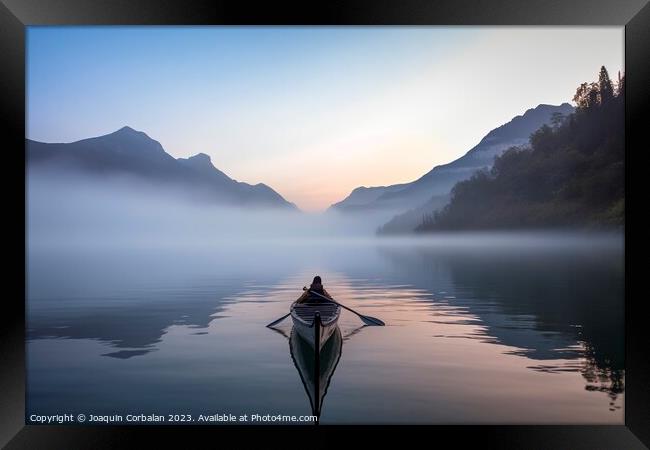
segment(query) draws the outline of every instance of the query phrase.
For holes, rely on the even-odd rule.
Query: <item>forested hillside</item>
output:
[[[616,83],[612,82],[606,69],[602,66],[598,82],[584,83],[579,86],[573,99],[577,106],[575,112],[569,116],[555,115],[551,126],[545,125],[531,135],[529,146],[512,148],[496,158],[491,169],[478,171],[469,179],[458,183],[454,186],[450,203],[441,210],[426,217],[415,230],[419,232],[441,230],[573,227],[590,228],[619,227],[623,225],[625,196],[624,185],[624,77],[619,77]]]

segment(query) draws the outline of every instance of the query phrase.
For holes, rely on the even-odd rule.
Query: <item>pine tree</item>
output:
[[[616,94],[619,98],[623,93],[624,96],[625,86],[625,75],[621,75],[619,70],[619,79],[617,85],[617,90]]]
[[[600,97],[600,104],[603,105],[609,102],[614,96],[614,91],[612,83],[607,71],[605,67],[601,65],[599,76],[599,80],[598,84]]]
[[[560,112],[554,112],[551,117],[551,122],[553,129],[558,129],[566,118],[566,116]]]

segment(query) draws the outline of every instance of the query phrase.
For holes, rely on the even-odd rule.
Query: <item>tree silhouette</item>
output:
[[[599,77],[598,87],[599,91],[599,96],[600,104],[606,104],[611,101],[614,96],[614,91],[613,87],[612,82],[606,69],[604,66],[601,66]]]
[[[624,178],[624,75],[620,80],[615,93],[605,67],[600,70],[598,83],[581,83],[574,98],[578,107],[575,113],[560,121],[558,116],[553,119],[553,127],[545,125],[531,135],[528,148],[511,148],[495,159],[492,169],[477,171],[471,179],[457,183],[452,190],[450,203],[440,210],[426,217],[416,231],[559,227],[620,227],[624,223],[625,201]]]
[[[578,110],[585,110],[598,105],[599,103],[599,85],[596,83],[582,83],[577,89],[575,94],[572,100],[576,103]]]
[[[619,70],[618,79],[616,94],[617,97],[622,100],[624,99],[625,83],[625,75],[621,76],[621,74]]]
[[[559,112],[554,112],[551,117],[551,122],[553,129],[558,129],[562,124],[566,117],[563,113]]]

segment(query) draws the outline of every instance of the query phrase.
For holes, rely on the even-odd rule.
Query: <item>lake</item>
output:
[[[289,307],[315,275],[320,275],[327,290],[339,301],[359,312],[383,319],[385,327],[367,327],[353,314],[344,310],[339,321],[339,347],[333,348],[320,417],[320,424],[624,424],[624,239],[617,234],[509,234],[459,234],[412,238],[288,239],[227,242],[207,246],[31,245],[27,252],[27,416],[55,414],[116,415],[138,414],[217,415],[311,415],[312,411],[288,317],[273,330],[264,326],[287,313]]]

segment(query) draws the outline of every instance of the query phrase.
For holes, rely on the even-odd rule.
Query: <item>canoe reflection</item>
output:
[[[311,405],[312,415],[316,417],[315,424],[319,423],[324,398],[335,370],[341,357],[343,340],[339,327],[337,326],[332,335],[318,352],[308,343],[292,328],[289,339],[290,353],[295,366],[298,371]]]

